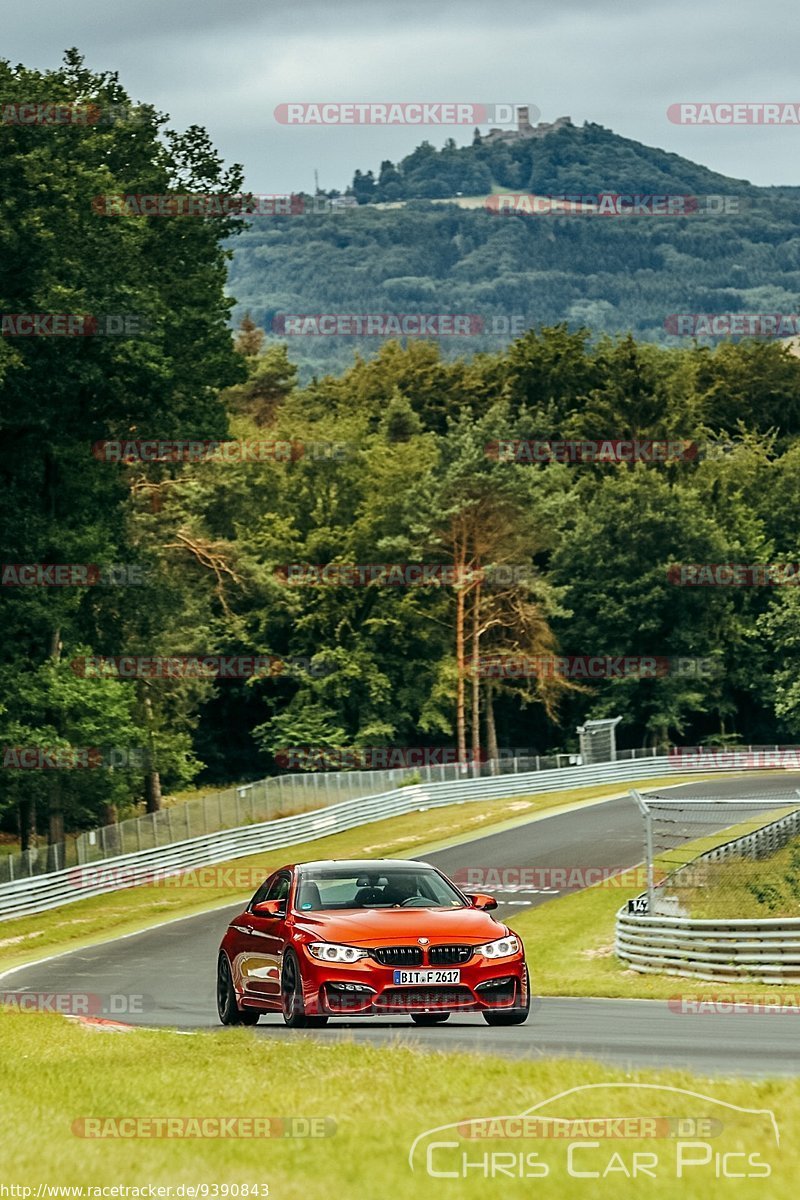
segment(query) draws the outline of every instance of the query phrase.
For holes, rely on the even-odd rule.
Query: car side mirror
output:
[[[286,916],[287,904],[286,900],[267,900],[254,905],[251,911],[254,915],[266,918],[274,918]]]
[[[469,894],[468,897],[473,907],[483,910],[490,910],[498,908],[498,902],[494,897],[485,894],[478,893],[474,894]]]

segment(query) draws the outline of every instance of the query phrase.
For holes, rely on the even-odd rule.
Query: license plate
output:
[[[394,970],[393,981],[395,985],[427,985],[460,984],[460,969],[429,969],[427,970]]]

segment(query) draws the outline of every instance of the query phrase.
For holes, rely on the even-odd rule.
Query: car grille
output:
[[[370,951],[371,956],[381,965],[401,967],[421,965],[423,958],[422,948],[410,946],[393,946],[377,948]]]
[[[474,997],[467,987],[420,987],[418,988],[386,989],[375,1001],[376,1006],[392,1010],[404,1010],[428,1007],[444,1008],[470,1005],[474,1006]]]
[[[473,955],[475,948],[470,946],[453,945],[449,946],[440,946],[430,947],[428,956],[430,964],[436,966],[443,965],[462,964],[467,962]]]

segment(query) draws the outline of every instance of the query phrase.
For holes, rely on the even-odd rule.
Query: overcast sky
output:
[[[678,101],[800,101],[797,64],[798,11],[788,0],[759,5],[743,0],[708,5],[695,0],[493,0],[286,0],[46,0],[34,0],[29,6],[4,4],[0,56],[41,69],[58,67],[65,47],[78,46],[92,70],[115,69],[132,97],[169,113],[173,127],[203,124],[227,162],[243,162],[248,188],[259,193],[312,189],[316,167],[322,187],[346,187],[356,167],[377,169],[382,158],[399,159],[425,137],[438,146],[450,135],[461,145],[471,140],[472,128],[297,127],[278,124],[273,112],[280,103],[338,101],[439,101],[531,103],[547,121],[568,114],[577,124],[589,119],[645,143],[679,153],[723,173],[760,184],[800,184],[800,127],[681,127],[667,120],[667,106]]]

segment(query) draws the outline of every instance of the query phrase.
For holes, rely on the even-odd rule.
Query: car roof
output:
[[[373,873],[388,869],[414,870],[419,869],[436,870],[432,865],[423,861],[404,859],[331,859],[327,860],[315,860],[294,864],[290,869],[301,871],[308,869],[342,868],[356,871]]]

